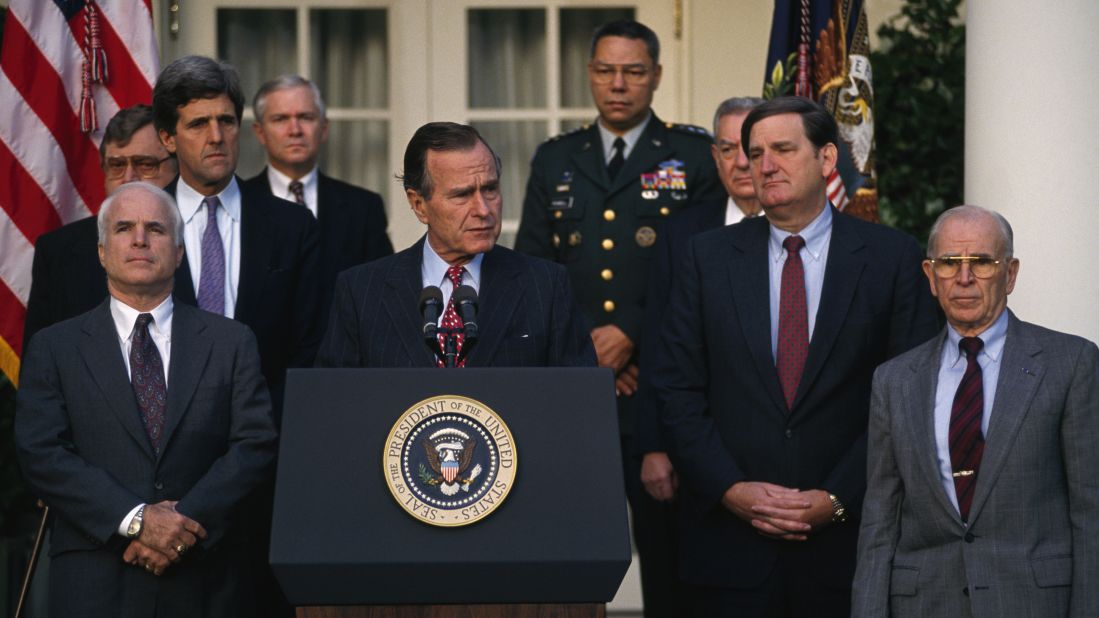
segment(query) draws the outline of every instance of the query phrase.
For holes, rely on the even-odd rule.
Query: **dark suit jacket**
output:
[[[51,611],[56,615],[91,616],[157,616],[157,605],[171,607],[181,615],[245,616],[250,602],[246,572],[238,572],[243,528],[236,519],[241,502],[260,484],[271,477],[276,435],[267,390],[259,373],[255,339],[248,329],[228,319],[177,304],[173,315],[166,418],[160,455],[155,455],[143,428],[107,301],[90,312],[45,329],[31,342],[23,361],[15,424],[17,452],[27,484],[52,507]],[[178,499],[177,511],[203,524],[210,536],[160,579],[121,560],[128,540],[116,534],[120,522],[136,504]]]
[[[318,264],[321,294],[320,315],[322,321],[327,318],[331,302],[331,292],[338,274],[349,268],[393,253],[393,247],[386,232],[387,222],[383,200],[379,194],[327,176],[318,172],[318,208],[319,252]],[[260,174],[242,183],[258,190],[271,191],[266,167]]]
[[[596,361],[588,325],[574,302],[565,269],[550,262],[526,256],[498,245],[484,256],[479,287],[478,320],[480,338],[467,355],[467,367],[595,366]],[[339,276],[327,331],[317,359],[318,367],[436,367],[435,357],[420,335],[423,320],[417,303],[423,286],[421,268],[424,237],[412,246],[392,256],[350,269]]]
[[[670,295],[676,272],[684,260],[690,239],[701,232],[724,226],[728,201],[728,196],[706,201],[676,214],[668,221],[663,233],[657,239],[649,272],[646,296],[645,321],[637,397],[637,408],[635,450],[640,454],[658,451],[667,451],[668,447],[660,426],[659,412],[660,408],[650,375],[655,370],[658,340],[663,329]]]
[[[23,340],[25,348],[33,334],[50,325],[82,314],[97,306],[107,296],[106,275],[98,259],[96,218],[92,216],[68,224],[39,236],[35,244],[32,272],[32,285],[28,301]]]
[[[241,195],[241,256],[238,293],[234,319],[249,326],[256,335],[263,374],[271,392],[277,420],[280,416],[286,368],[311,366],[322,334],[319,317],[318,240],[316,221],[307,209],[297,204],[273,197],[269,192],[246,185],[238,179]],[[188,260],[184,259],[175,275],[174,299],[177,303],[197,305],[196,297]],[[165,189],[175,197],[178,178]]]
[[[769,223],[763,217],[701,234],[691,241],[683,268],[675,283],[659,363],[652,377],[664,403],[663,420],[668,429],[681,482],[682,551],[681,572],[687,581],[696,585],[745,587],[760,584],[780,558],[795,576],[809,576],[840,589],[851,586],[858,524],[834,525],[812,534],[806,543],[767,540],[724,508],[720,501],[727,488],[740,481],[764,481],[801,489],[823,489],[838,496],[851,515],[859,513],[865,488],[867,419],[872,372],[877,365],[927,339],[937,330],[937,314],[920,266],[921,252],[913,238],[884,226],[867,223],[835,212],[821,298],[804,371],[792,409],[787,409],[775,368],[770,339],[768,252]]]
[[[935,394],[945,333],[880,367],[874,377],[869,436],[869,478],[859,543],[859,561],[853,596],[854,616],[973,616],[978,617],[1099,616],[1099,486],[1095,481],[1099,458],[1099,350],[1092,342],[1023,322],[1010,314],[987,437],[967,527],[940,482],[934,426]]]

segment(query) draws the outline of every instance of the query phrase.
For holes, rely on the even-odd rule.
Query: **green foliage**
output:
[[[887,21],[878,31],[880,49],[871,54],[874,77],[879,210],[882,222],[905,230],[924,243],[932,221],[946,208],[963,202],[964,158],[965,27],[957,13],[961,0],[909,0],[898,15]]]
[[[776,61],[769,80],[765,82],[763,90],[763,98],[769,100],[775,98],[792,94],[793,90],[793,79],[796,73],[797,65],[797,52],[791,52],[788,57],[785,65],[780,61]]]

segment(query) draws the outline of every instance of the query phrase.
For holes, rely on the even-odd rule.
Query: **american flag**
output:
[[[152,0],[11,0],[5,22],[0,60],[0,370],[16,383],[23,343],[22,332],[30,288],[34,244],[39,235],[61,225],[96,213],[104,195],[104,179],[99,164],[98,147],[106,122],[121,108],[149,102],[158,70],[158,57],[152,19]]]

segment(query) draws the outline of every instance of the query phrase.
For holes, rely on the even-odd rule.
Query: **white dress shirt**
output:
[[[148,328],[150,336],[160,355],[162,362],[166,388],[169,373],[172,319],[174,306],[170,293],[161,304],[147,313],[151,314],[153,319]],[[139,315],[144,312],[137,310],[111,296],[109,303],[111,316],[115,326],[127,374],[130,374],[130,354],[134,327]],[[144,503],[140,503],[132,508],[130,512],[124,517],[117,530],[119,535],[126,536],[132,518]]]
[[[821,297],[832,228],[832,215],[830,205],[826,203],[823,212],[798,233],[806,242],[799,252],[803,265],[805,280],[806,301],[809,341],[811,342]],[[771,347],[773,358],[777,359],[777,350],[782,271],[788,253],[783,247],[783,241],[792,234],[770,224],[769,255],[771,338]]]
[[[735,224],[749,217],[741,210],[732,197],[728,197],[727,206],[725,216],[725,224],[726,226]]]
[[[218,230],[222,240],[226,266],[224,316],[233,319],[238,292],[241,257],[241,194],[234,176],[224,190],[217,195],[221,205],[217,212]],[[181,178],[177,184],[176,201],[184,223],[184,245],[196,296],[200,287],[201,265],[201,246],[208,219],[207,211],[203,201],[206,197],[188,186]]]
[[[273,195],[291,202],[296,202],[296,198],[289,188],[292,179],[274,168],[269,164],[267,168],[267,177]],[[318,217],[318,169],[316,165],[309,173],[299,179],[303,186],[305,205],[312,213],[314,217]]]

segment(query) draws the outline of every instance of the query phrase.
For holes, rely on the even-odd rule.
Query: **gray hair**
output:
[[[184,224],[175,201],[172,196],[162,189],[153,184],[146,182],[132,182],[123,184],[108,196],[102,204],[97,216],[98,240],[99,245],[105,245],[107,236],[107,224],[109,212],[121,196],[136,191],[140,191],[152,196],[167,214],[168,222],[172,236],[178,246],[182,246],[184,242],[183,236]]]
[[[1004,249],[1004,258],[1009,260],[1013,258],[1013,231],[1008,221],[1000,213],[975,205],[964,204],[948,209],[940,214],[933,224],[930,231],[927,250],[927,257],[932,258],[937,257],[935,253],[939,232],[947,220],[957,217],[961,217],[967,220],[974,220],[989,216],[997,225],[1001,234],[1002,245]]]
[[[260,86],[253,99],[253,109],[256,122],[262,122],[266,107],[266,100],[268,95],[274,92],[300,87],[308,87],[313,96],[314,104],[318,111],[321,119],[326,119],[326,107],[319,89],[315,83],[299,75],[285,74],[267,81]]]
[[[757,97],[731,97],[721,102],[717,108],[713,118],[713,134],[716,138],[720,122],[723,117],[742,112],[746,114],[756,107],[764,102],[764,99]]]

